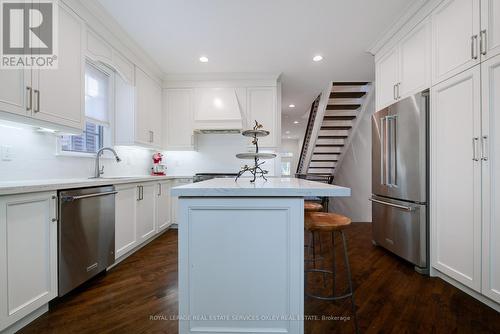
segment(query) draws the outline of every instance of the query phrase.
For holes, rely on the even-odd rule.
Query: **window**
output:
[[[111,74],[104,69],[87,62],[85,72],[85,116],[86,118],[85,127],[82,135],[75,136],[69,135],[61,136],[60,141],[60,151],[65,152],[73,152],[94,154],[108,142],[110,137],[111,93]]]
[[[291,162],[289,161],[282,161],[281,164],[281,172],[283,176],[290,176],[291,174]]]

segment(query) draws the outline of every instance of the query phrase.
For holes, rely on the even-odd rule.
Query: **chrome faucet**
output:
[[[100,178],[101,176],[104,172],[104,166],[100,167],[100,157],[105,150],[107,150],[113,153],[117,162],[120,162],[121,160],[114,149],[107,147],[103,147],[97,151],[95,161],[95,171],[93,179],[94,178]]]

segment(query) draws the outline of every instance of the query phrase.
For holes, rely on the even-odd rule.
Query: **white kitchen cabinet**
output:
[[[163,89],[163,131],[167,133],[164,136],[164,148],[167,150],[195,150],[195,140],[193,132],[194,126],[193,120],[194,106],[194,93],[193,89]]]
[[[156,183],[150,183],[145,183],[137,186],[137,192],[138,192],[136,213],[137,227],[137,238],[139,243],[143,242],[155,235],[156,231],[156,214],[155,210],[156,196]]]
[[[160,84],[158,83],[141,69],[136,67],[135,75],[136,89],[135,95],[136,101],[135,130],[135,141],[146,146],[157,148],[161,147],[162,102],[162,93]]]
[[[57,224],[56,215],[57,199],[55,191],[38,193],[7,196],[0,197],[0,246],[0,331],[6,328],[44,305],[57,296]]]
[[[480,67],[475,67],[433,87],[431,93],[431,197],[430,208],[431,212],[432,262],[433,267],[466,286],[477,291],[481,289],[481,163],[480,159],[481,113],[480,89],[481,91]]]
[[[500,207],[497,203],[500,203],[500,134],[500,91],[500,55],[490,59],[482,64],[482,132],[481,136],[482,146],[482,201],[483,205],[482,236],[482,294],[500,304]]]
[[[167,228],[172,224],[171,203],[170,189],[171,187],[171,180],[159,182],[157,184],[156,213],[157,232],[161,232]]]
[[[171,204],[172,220],[172,224],[178,224],[177,216],[178,210],[178,197],[176,196],[171,196]],[[192,183],[192,179],[174,179],[172,183],[172,187],[174,187]]]
[[[376,65],[376,97],[377,111],[393,103],[397,100],[397,86],[399,82],[399,48],[394,48],[377,60]]]
[[[63,6],[59,6],[59,25],[58,34],[59,38],[58,55],[58,67],[56,70],[52,69],[42,69],[33,71],[33,80],[32,84],[33,92],[33,118],[69,127],[83,130],[84,124],[84,65],[83,40],[84,26],[82,21],[70,10]]]
[[[71,133],[82,133],[84,125],[84,68],[83,39],[83,22],[69,9],[65,5],[59,4],[58,55],[58,65],[57,69],[0,70],[0,109],[3,113],[2,117],[12,119],[8,115],[25,116],[14,120],[34,125],[43,126]]]
[[[463,71],[479,63],[481,57],[480,52],[480,0],[446,0],[434,10],[431,17],[432,21],[433,50],[432,61],[432,84],[434,85]]]
[[[195,103],[194,116],[194,130],[224,130],[229,129],[242,130],[245,117],[244,112],[241,107],[243,104],[238,98],[242,91],[245,92],[245,89],[230,88],[194,88]],[[237,91],[241,92],[238,95]]]
[[[247,104],[248,122],[251,129],[254,125],[254,121],[257,121],[263,125],[263,129],[270,131],[270,135],[266,137],[261,137],[259,140],[259,147],[268,148],[274,148],[279,146],[281,136],[279,124],[281,120],[280,112],[277,109],[277,92],[276,87],[249,87],[247,90]]]
[[[395,102],[400,99],[424,90],[430,87],[431,65],[431,49],[430,20],[426,19],[414,28],[392,49],[376,61],[376,89],[377,111]]]
[[[418,25],[406,36],[402,40],[399,44],[399,80],[400,84],[398,88],[399,97],[402,98],[424,90],[431,86],[431,27],[430,20],[427,19]]]
[[[481,0],[481,31],[480,38],[481,54],[484,60],[488,59],[499,54],[500,54],[500,2],[496,0]]]
[[[115,258],[117,259],[131,250],[135,248],[138,244],[137,221],[136,217],[137,217],[138,185],[136,184],[125,184],[115,186],[117,193],[115,199]]]

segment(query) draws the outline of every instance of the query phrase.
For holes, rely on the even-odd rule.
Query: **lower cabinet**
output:
[[[124,184],[115,186],[117,193],[115,199],[115,259],[119,258],[134,248],[138,245],[136,216],[138,196],[138,184]]]
[[[57,199],[55,191],[7,196],[0,196],[0,251],[0,332],[11,325],[44,305],[57,296],[57,221],[56,217]]]
[[[138,242],[141,243],[145,241],[155,235],[156,231],[155,211],[156,193],[157,183],[146,183],[146,184],[137,185],[139,194],[137,204],[136,218],[137,222]]]
[[[170,189],[172,181],[168,180],[167,181],[159,182],[157,185],[156,213],[157,232],[161,232],[167,228],[172,224],[171,203]]]

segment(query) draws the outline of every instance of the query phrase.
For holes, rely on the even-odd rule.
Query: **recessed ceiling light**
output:
[[[290,134],[290,131],[286,131],[285,134]]]
[[[201,56],[199,59],[200,62],[204,63],[208,62],[208,58],[205,56]]]
[[[295,105],[294,104],[290,104],[289,107],[290,108],[295,108]]]
[[[299,121],[294,121],[293,123],[295,124],[299,124]]]
[[[321,55],[317,55],[313,57],[313,61],[315,62],[319,62],[319,61],[323,60],[323,57]]]

